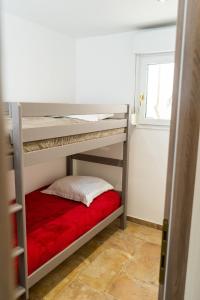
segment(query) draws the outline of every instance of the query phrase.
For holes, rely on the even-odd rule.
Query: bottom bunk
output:
[[[123,209],[121,205],[121,199],[119,193],[112,190],[105,192],[97,197],[95,199],[89,207],[87,207],[82,203],[73,201],[52,195],[42,194],[41,189],[31,193],[26,196],[26,210],[27,244],[28,270],[28,286],[30,287],[57,265],[63,260],[68,257],[67,253],[63,253],[69,248],[73,248],[70,253],[72,253],[110,223],[117,217],[123,213]],[[76,240],[79,243],[73,247],[69,246],[76,244]],[[48,267],[48,262],[52,262]],[[58,259],[55,258],[59,255]]]

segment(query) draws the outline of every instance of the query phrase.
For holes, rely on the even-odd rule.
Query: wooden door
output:
[[[175,70],[175,77],[173,99],[172,116],[170,136],[168,167],[165,210],[164,219],[163,241],[161,259],[159,300],[184,300],[184,294],[187,264],[193,199],[198,145],[200,117],[200,0],[179,0],[179,7],[177,29],[176,57]]]

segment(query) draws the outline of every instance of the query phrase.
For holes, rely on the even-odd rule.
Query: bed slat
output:
[[[17,203],[10,205],[9,210],[11,214],[13,214],[17,212],[22,210],[22,205]]]
[[[18,256],[19,256],[24,253],[24,249],[18,246],[14,248],[12,253],[12,257],[14,258]]]
[[[111,165],[109,166],[123,167],[123,160],[110,158],[106,157],[97,156],[95,155],[80,154],[76,154],[72,156],[72,159],[74,159],[82,161],[91,162],[100,164]]]
[[[26,291],[25,288],[24,288],[20,286],[19,285],[16,289],[15,294],[15,299],[19,299],[22,295],[24,295]]]

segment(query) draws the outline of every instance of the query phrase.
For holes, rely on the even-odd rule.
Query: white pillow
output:
[[[106,191],[114,189],[113,186],[104,180],[96,177],[82,176],[68,176],[57,180],[45,190],[42,191],[42,193],[53,195],[55,195],[68,199],[84,203],[87,207],[89,207],[93,200],[99,195]]]
[[[102,120],[113,117],[115,115],[113,114],[92,114],[90,115],[68,115],[67,118],[78,119],[82,120],[89,121],[93,122]]]

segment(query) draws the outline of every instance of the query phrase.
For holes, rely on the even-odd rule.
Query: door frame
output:
[[[170,136],[167,179],[164,219],[164,225],[162,251],[162,261],[161,265],[164,270],[164,275],[160,277],[159,300],[183,300],[184,298],[188,255],[194,191],[198,148],[200,121],[200,83],[200,53],[200,36],[199,32],[200,24],[200,4],[199,0],[179,0],[176,49],[175,68],[175,75]]]

